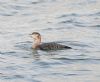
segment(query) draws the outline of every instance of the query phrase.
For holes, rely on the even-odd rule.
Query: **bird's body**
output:
[[[41,43],[41,36],[38,32],[34,32],[31,34],[33,39],[34,39],[34,43],[32,47],[34,49],[47,50],[56,50],[67,49],[71,49],[71,47],[64,45],[59,44],[55,42],[43,43]]]
[[[39,49],[44,50],[57,50],[66,49],[70,49],[72,48],[64,45],[63,45],[53,42],[49,42],[51,43],[44,43],[40,44]]]

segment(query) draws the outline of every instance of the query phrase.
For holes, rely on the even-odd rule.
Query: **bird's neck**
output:
[[[33,44],[32,48],[37,49],[41,43],[41,38],[37,38],[39,39],[35,39]]]

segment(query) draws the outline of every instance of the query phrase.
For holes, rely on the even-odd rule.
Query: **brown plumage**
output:
[[[54,42],[46,43],[42,43],[41,45],[41,35],[37,32],[33,32],[31,35],[34,40],[34,43],[32,47],[34,49],[48,50],[53,50],[66,49],[71,49],[71,47],[64,45],[59,44]]]

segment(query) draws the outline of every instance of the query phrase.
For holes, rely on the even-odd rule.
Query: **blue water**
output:
[[[100,1],[98,0],[45,0],[0,0],[0,82],[100,82]],[[72,47],[74,49],[67,50],[49,51],[33,50],[31,49],[33,41],[33,39],[28,35],[33,32],[35,31],[41,33],[43,42],[50,42],[54,41],[58,43],[64,44]]]

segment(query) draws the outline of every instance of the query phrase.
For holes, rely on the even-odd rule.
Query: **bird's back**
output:
[[[64,45],[63,45],[53,42],[49,42],[51,43],[44,43],[39,46],[41,50],[52,50],[65,49],[70,49],[72,48]]]

